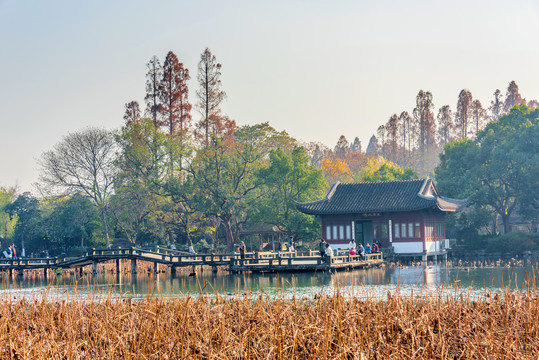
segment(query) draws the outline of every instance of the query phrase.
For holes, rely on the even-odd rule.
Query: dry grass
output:
[[[0,359],[266,359],[539,359],[539,295],[535,286],[522,291],[507,291],[499,296],[485,293],[481,299],[474,301],[459,291],[440,291],[420,297],[399,297],[389,293],[385,299],[360,300],[340,294],[299,300],[288,300],[272,297],[223,297],[219,295],[168,299],[153,296],[139,302],[113,296],[91,300],[71,299],[67,301],[47,298],[47,293],[40,300],[0,301]]]

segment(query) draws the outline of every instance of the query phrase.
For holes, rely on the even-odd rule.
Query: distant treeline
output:
[[[3,247],[12,241],[33,254],[71,252],[93,246],[116,245],[175,244],[200,250],[233,250],[236,243],[247,236],[258,244],[273,238],[294,236],[297,241],[319,238],[319,219],[297,212],[295,203],[321,199],[334,181],[382,181],[415,179],[418,175],[412,170],[414,154],[436,158],[441,145],[458,137],[481,146],[481,129],[486,121],[471,122],[473,111],[466,107],[468,115],[455,117],[469,121],[460,133],[448,124],[447,137],[436,137],[431,93],[420,91],[413,117],[394,116],[363,153],[358,138],[350,146],[343,135],[332,151],[320,144],[299,142],[284,131],[277,131],[267,123],[239,126],[222,112],[221,103],[227,98],[221,83],[221,66],[209,49],[204,49],[198,65],[195,109],[199,113],[195,122],[187,84],[191,74],[172,51],[167,54],[163,63],[154,55],[147,65],[144,113],[135,100],[125,104],[124,126],[114,131],[91,128],[68,134],[52,149],[42,154],[40,161],[39,198],[29,193],[17,194],[16,188],[0,188],[0,238]],[[523,102],[513,81],[503,103],[497,91],[493,122],[507,110],[508,104]],[[462,197],[475,186],[471,178],[458,192],[442,186],[449,196]],[[494,214],[494,203],[477,203],[477,208]],[[452,113],[446,109],[438,118],[452,125]],[[433,166],[422,170],[422,175],[433,171]],[[518,111],[536,114],[526,107]]]

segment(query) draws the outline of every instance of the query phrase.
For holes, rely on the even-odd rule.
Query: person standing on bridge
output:
[[[12,257],[13,259],[17,259],[17,255],[14,243],[11,244],[12,252]]]
[[[329,264],[331,263],[331,258],[334,254],[333,253],[333,249],[332,249],[330,244],[328,243],[326,243],[326,247],[325,254],[326,257],[325,262]]]
[[[240,258],[243,259],[245,258],[245,254],[246,246],[244,242],[242,241],[239,248],[240,252]]]
[[[321,239],[319,243],[319,248],[320,256],[323,257],[324,257],[326,249],[326,243],[324,239]]]

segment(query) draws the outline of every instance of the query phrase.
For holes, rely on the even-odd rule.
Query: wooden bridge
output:
[[[186,267],[209,266],[216,272],[218,267],[223,267],[228,271],[234,273],[246,271],[257,272],[325,271],[380,266],[383,262],[383,253],[350,256],[347,251],[335,251],[335,256],[329,257],[321,257],[317,251],[293,252],[247,252],[243,256],[238,253],[228,254],[192,254],[158,247],[150,250],[136,248],[122,249],[94,249],[80,256],[74,257],[0,259],[0,271],[8,271],[11,275],[14,270],[23,275],[25,270],[42,270],[46,277],[48,270],[63,269],[78,269],[82,275],[83,267],[92,265],[92,274],[97,273],[97,267],[99,263],[115,261],[117,274],[120,270],[120,260],[131,260],[131,273],[137,273],[137,261],[153,262],[155,271],[158,264],[163,264],[171,268],[171,273],[175,274],[177,267]]]

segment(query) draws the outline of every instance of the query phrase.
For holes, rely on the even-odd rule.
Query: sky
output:
[[[539,21],[539,0],[487,1],[358,0],[188,1],[55,1],[0,0],[0,187],[17,186],[18,192],[33,191],[39,176],[38,160],[43,152],[50,150],[66,135],[92,126],[113,130],[122,127],[125,102],[135,100],[143,104],[147,63],[154,54],[162,60],[171,49],[191,72],[190,102],[196,104],[196,68],[202,52],[208,46],[222,65],[222,85],[228,96],[222,110],[240,126],[266,122],[279,131],[285,130],[298,140],[320,142],[332,148],[342,134],[351,142],[357,135],[365,150],[369,139],[392,114],[412,110],[419,90],[431,91],[436,109],[447,104],[455,110],[458,93],[465,87],[487,107],[496,89],[505,92],[510,81],[515,80],[526,99],[539,99]],[[199,113],[192,111],[194,120],[199,121]]]

